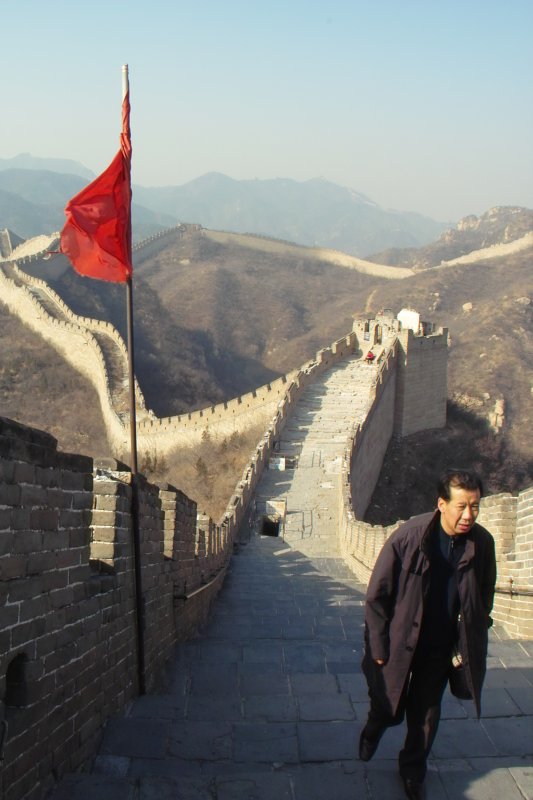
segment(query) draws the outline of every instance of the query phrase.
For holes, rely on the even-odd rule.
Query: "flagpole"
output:
[[[132,278],[130,274],[126,282],[127,292],[127,327],[128,349],[129,391],[130,427],[130,461],[132,474],[137,474],[138,469],[137,460],[136,412],[135,393],[134,362],[133,308],[133,295]],[[122,65],[122,97],[123,101],[129,94],[129,78],[128,65]],[[131,258],[132,248],[132,233],[130,224],[128,248]],[[130,199],[130,221],[131,219],[131,197]]]
[[[140,540],[138,468],[137,457],[136,409],[135,386],[134,349],[133,308],[133,293],[132,276],[130,275],[126,282],[127,314],[127,337],[129,388],[130,444],[130,463],[132,478],[132,506],[131,510],[132,524],[133,554],[135,582],[135,609],[137,640],[138,674],[139,694],[144,695],[146,690],[145,681],[144,615],[144,605],[142,589],[141,553]],[[129,78],[128,65],[122,65],[122,101],[129,95]],[[128,247],[131,261],[132,247],[131,210],[131,196],[130,199],[130,223]]]

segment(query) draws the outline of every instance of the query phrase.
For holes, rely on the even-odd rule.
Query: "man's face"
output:
[[[441,525],[445,532],[449,535],[467,534],[472,527],[479,513],[480,494],[480,490],[472,490],[455,487],[451,487],[450,492],[450,500],[446,500],[442,498],[438,498],[438,508],[441,514]]]

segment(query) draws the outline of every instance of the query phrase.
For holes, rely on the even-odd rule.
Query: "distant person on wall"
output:
[[[476,523],[482,491],[481,480],[471,471],[454,469],[448,471],[439,481],[437,512],[414,517],[400,526],[385,543],[376,561],[367,590],[365,617],[365,648],[362,665],[367,681],[370,699],[369,716],[360,736],[359,756],[364,762],[371,759],[386,728],[401,723],[406,716],[407,735],[399,757],[399,769],[407,797],[416,800],[423,798],[427,759],[438,729],[442,696],[449,680],[453,692],[456,677],[461,675],[467,688],[460,697],[471,696],[480,717],[480,696],[486,668],[487,647],[496,576],[495,548],[492,534]]]
[[[375,355],[371,350],[367,352],[366,361],[367,363],[371,363],[373,362],[375,358]]]

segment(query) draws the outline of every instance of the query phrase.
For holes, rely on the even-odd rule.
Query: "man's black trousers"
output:
[[[382,697],[378,696],[369,689],[371,703],[368,720],[365,729],[365,736],[369,739],[375,741],[379,740],[387,727],[400,724],[406,717],[407,731],[404,746],[399,755],[399,770],[402,777],[422,782],[426,774],[426,762],[436,735],[440,718],[442,697],[447,684],[451,661],[451,654],[430,654],[416,653],[412,663],[411,672],[402,693],[397,713],[393,716],[384,706]]]

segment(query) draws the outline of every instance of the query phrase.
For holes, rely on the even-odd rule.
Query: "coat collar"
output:
[[[420,547],[425,556],[429,558],[430,552],[430,535],[440,523],[440,511],[436,510],[425,530],[422,535]],[[471,530],[466,535],[466,541],[464,550],[460,560],[457,566],[460,567],[465,565],[473,559],[475,554],[475,548],[474,533],[476,526],[475,523]]]
[[[473,536],[473,530],[472,528],[466,536],[466,542],[463,554],[457,566],[461,567],[465,565],[471,561],[474,557],[475,553],[475,544]]]
[[[423,533],[420,545],[421,550],[427,558],[429,558],[430,552],[430,538],[431,534],[440,523],[440,511],[436,510]]]

